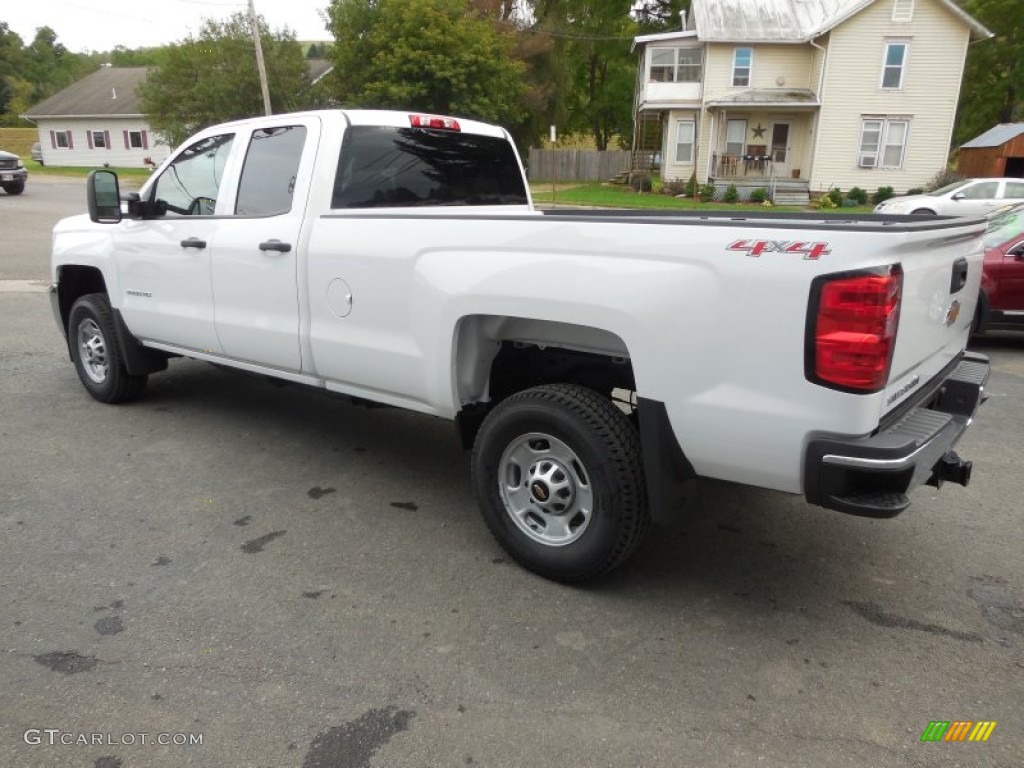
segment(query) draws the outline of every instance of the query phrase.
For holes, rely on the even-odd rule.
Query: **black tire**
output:
[[[535,387],[506,398],[489,413],[476,436],[472,458],[473,487],[486,524],[506,552],[522,566],[544,577],[563,582],[578,582],[606,573],[622,563],[636,549],[650,525],[638,432],[632,423],[609,399],[581,386],[561,384]]]
[[[95,293],[82,296],[73,305],[69,314],[68,335],[71,356],[82,384],[94,399],[109,404],[124,402],[137,398],[145,387],[147,376],[132,376],[127,373],[120,348],[108,299],[105,294]]]
[[[972,320],[971,334],[977,336],[981,336],[985,334],[986,329],[985,322],[988,312],[988,301],[985,293],[981,292],[978,299],[974,316]]]
[[[2,185],[3,190],[10,195],[18,195],[22,194],[25,188],[25,181],[18,181]]]
[[[935,211],[929,209],[923,208],[919,208],[921,209],[916,209],[911,212],[911,215],[921,215],[934,216],[936,215]]]

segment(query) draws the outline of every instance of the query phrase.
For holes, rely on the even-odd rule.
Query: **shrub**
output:
[[[926,191],[931,191],[955,182],[962,180],[964,177],[960,175],[957,171],[947,167],[937,172],[929,181],[926,186]]]
[[[867,204],[868,198],[868,193],[860,187],[855,186],[850,189],[848,193],[849,199],[854,200],[859,205],[863,205]]]
[[[816,199],[812,204],[816,209],[833,209],[838,207],[830,195],[826,194]]]
[[[895,193],[893,187],[889,186],[883,186],[878,188],[872,198],[872,202],[876,205],[893,197]]]
[[[909,196],[912,195],[918,195],[923,194],[925,190],[920,187],[916,187],[908,190],[905,194]]]
[[[687,189],[686,193],[688,197],[694,197],[698,194],[699,187],[696,175],[693,173],[687,183]]]
[[[827,195],[831,200],[835,207],[841,207],[843,199],[843,195],[841,189],[837,188],[831,188],[827,193]]]
[[[630,185],[634,192],[651,192],[653,185],[651,175],[645,172],[631,174],[630,181]]]
[[[675,197],[684,196],[689,196],[689,182],[685,182],[681,180],[675,179],[663,183],[661,193]]]
[[[710,202],[714,200],[715,196],[715,189],[714,185],[710,183],[705,184],[700,186],[699,193],[699,199],[703,202]]]
[[[727,203],[736,203],[739,199],[739,194],[735,185],[731,184],[727,187],[722,200]]]
[[[757,188],[752,190],[749,198],[751,203],[756,203],[760,204],[766,202],[768,199],[768,190],[764,188]]]

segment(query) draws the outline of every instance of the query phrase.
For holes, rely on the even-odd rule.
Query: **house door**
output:
[[[789,176],[790,160],[790,148],[789,144],[790,130],[790,122],[774,122],[772,128],[770,151],[772,162],[772,171],[776,177],[784,178]]]

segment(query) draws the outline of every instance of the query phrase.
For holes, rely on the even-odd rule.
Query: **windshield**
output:
[[[966,185],[968,181],[958,181],[939,188],[927,193],[930,196],[940,196],[951,192]]]
[[[993,217],[990,221],[983,240],[986,249],[993,248],[1009,241],[1024,233],[1024,207],[1018,206],[1006,212]]]

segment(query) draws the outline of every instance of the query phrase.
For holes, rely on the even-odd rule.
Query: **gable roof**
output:
[[[693,0],[692,7],[694,22],[700,39],[709,42],[753,42],[776,43],[806,42],[827,32],[878,0]],[[953,0],[934,0],[955,15],[970,28],[972,38],[977,40],[992,37],[992,33],[968,14]]]
[[[1024,133],[1024,123],[1003,123],[995,126],[972,140],[961,145],[961,149],[968,148],[984,148],[1001,146]]]
[[[147,67],[129,67],[123,68],[103,67],[28,110],[24,117],[32,119],[43,117],[84,117],[107,116],[138,117],[142,116],[136,89],[145,79],[148,71]]]

